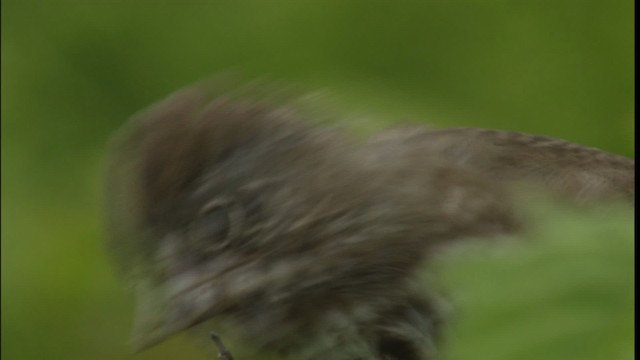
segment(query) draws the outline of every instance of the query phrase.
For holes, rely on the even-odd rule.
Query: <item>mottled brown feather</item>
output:
[[[630,199],[634,192],[634,160],[552,138],[502,131],[475,129],[435,129],[417,126],[385,130],[364,144],[354,140],[349,133],[337,126],[319,126],[312,118],[296,110],[295,101],[279,103],[248,91],[214,92],[204,83],[181,91],[135,117],[113,140],[107,175],[107,201],[111,248],[141,296],[136,344],[141,349],[211,319],[230,324],[237,334],[263,350],[288,354],[300,359],[433,359],[438,355],[434,343],[442,321],[436,296],[417,285],[417,269],[428,264],[431,253],[452,240],[512,233],[521,229],[522,217],[512,195],[519,182],[532,182],[577,202],[621,197]],[[214,234],[230,238],[218,239],[203,235],[214,220]],[[213,204],[220,206],[210,219],[206,217]]]

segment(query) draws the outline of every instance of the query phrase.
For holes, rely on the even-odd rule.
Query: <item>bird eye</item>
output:
[[[222,239],[226,238],[230,230],[230,221],[228,212],[221,205],[208,210],[202,215],[199,224],[201,233],[207,238],[213,239]]]
[[[197,218],[191,226],[189,236],[192,242],[199,247],[208,250],[223,248],[231,239],[234,228],[239,224],[234,224],[234,218],[229,203],[212,202],[204,206]]]

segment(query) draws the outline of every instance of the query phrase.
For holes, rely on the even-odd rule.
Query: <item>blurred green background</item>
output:
[[[630,0],[574,1],[347,1],[343,0],[289,1],[259,0],[225,1],[56,1],[16,0],[2,1],[2,356],[6,359],[129,359],[127,345],[132,301],[121,288],[103,251],[101,219],[101,175],[104,146],[111,133],[135,112],[180,87],[223,70],[238,69],[249,77],[263,75],[329,91],[331,99],[347,111],[386,123],[408,118],[443,126],[469,126],[501,128],[555,136],[630,156],[633,152],[634,3]],[[134,358],[139,359],[206,359],[200,351],[178,338]],[[633,265],[631,232],[632,220],[614,222],[612,236],[622,239],[610,264]],[[453,279],[471,278],[489,265],[471,261]],[[593,215],[577,221],[594,227],[600,217]],[[594,359],[619,358],[607,353]],[[562,226],[554,234],[565,239]]]

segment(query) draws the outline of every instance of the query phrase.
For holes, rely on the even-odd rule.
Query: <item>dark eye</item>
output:
[[[204,206],[191,226],[189,232],[190,241],[199,248],[206,250],[214,250],[226,246],[231,239],[235,228],[239,224],[235,224],[232,209],[228,203],[213,202]]]
[[[226,209],[220,205],[211,209],[208,209],[205,213],[201,214],[198,223],[198,232],[204,237],[213,240],[224,240],[228,235],[230,231],[230,222],[229,215]]]

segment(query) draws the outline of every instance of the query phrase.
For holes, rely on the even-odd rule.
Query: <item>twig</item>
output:
[[[210,334],[211,338],[214,342],[218,350],[218,359],[221,360],[234,360],[233,356],[231,354],[226,348],[223,343],[221,339],[215,332],[211,332]]]

